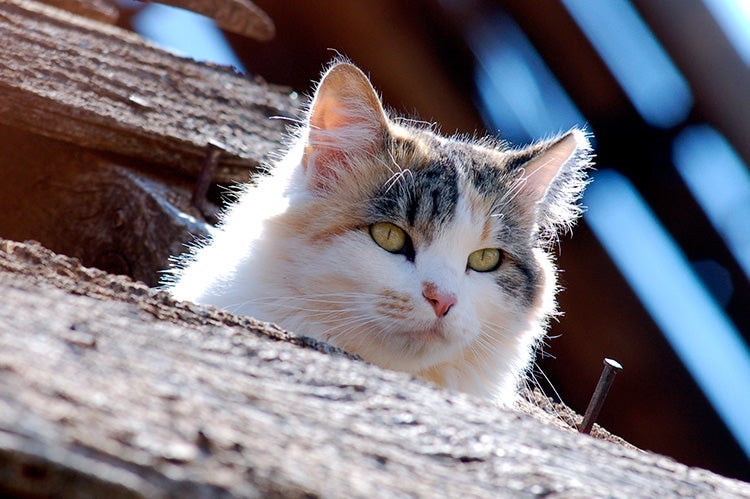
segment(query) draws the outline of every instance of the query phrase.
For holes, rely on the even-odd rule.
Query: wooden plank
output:
[[[258,322],[205,307],[173,302],[169,296],[125,279],[82,267],[39,246],[0,241],[0,492],[30,496],[157,497],[233,496],[334,497],[513,497],[551,494],[572,497],[750,496],[750,485],[684,466],[666,458],[567,431],[512,410],[499,410],[489,402],[439,390],[399,373],[389,372],[345,356],[325,354],[323,346]]]
[[[115,24],[119,16],[119,10],[115,0],[43,0],[42,3],[56,7],[76,14],[91,19],[110,24]]]
[[[157,285],[161,276],[160,271],[169,267],[169,257],[185,250],[184,243],[207,236],[208,226],[203,222],[199,213],[188,205],[191,185],[178,176],[157,178],[123,158],[112,158],[65,143],[0,125],[0,150],[4,151],[0,164],[0,214],[0,237],[17,240],[33,239],[60,253],[76,257],[84,263],[113,273],[128,275],[149,285]]]
[[[634,0],[634,5],[644,17],[689,83],[702,116],[726,136],[746,162],[750,165],[750,143],[747,139],[750,134],[750,100],[747,96],[747,90],[750,86],[750,67],[733,46],[702,0],[665,0],[654,2],[643,0]]]
[[[247,180],[247,169],[256,167],[281,146],[285,122],[269,119],[276,116],[291,117],[297,114],[297,100],[290,90],[250,80],[228,68],[199,63],[161,50],[135,34],[28,0],[9,0],[0,5],[0,122],[85,147],[119,154],[166,166],[192,177],[197,177],[209,139],[226,145],[216,179],[225,182],[235,179]]]
[[[275,35],[275,26],[272,20],[265,12],[252,2],[248,0],[216,0],[209,2],[202,0],[162,0],[158,3],[167,4],[192,11],[214,19],[218,26],[228,31],[260,41],[270,41]]]

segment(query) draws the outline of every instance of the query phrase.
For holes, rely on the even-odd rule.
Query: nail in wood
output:
[[[605,400],[618,372],[622,370],[622,366],[616,361],[612,359],[604,358],[604,368],[597,384],[593,395],[587,408],[582,422],[578,429],[580,433],[589,434],[595,422],[599,415]]]
[[[196,207],[199,211],[203,212],[205,205],[205,198],[216,171],[218,167],[220,154],[227,148],[221,143],[210,138],[207,145],[207,153],[200,173],[194,188],[191,198],[191,204]]]

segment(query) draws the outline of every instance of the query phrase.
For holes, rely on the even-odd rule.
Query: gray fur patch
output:
[[[519,298],[524,306],[531,306],[534,302],[538,293],[541,275],[541,270],[530,255],[525,255],[525,258],[514,258],[496,278],[497,284],[509,294]]]
[[[410,251],[419,251],[419,246],[430,244],[441,227],[447,225],[454,219],[460,191],[468,189],[489,201],[490,211],[485,215],[492,218],[498,245],[507,255],[507,261],[495,273],[495,280],[498,286],[524,306],[531,306],[536,300],[544,275],[529,251],[540,243],[532,212],[517,195],[521,187],[521,167],[538,153],[536,147],[520,151],[504,151],[501,155],[495,150],[477,148],[474,144],[460,141],[439,142],[428,135],[416,135],[417,139],[427,145],[428,157],[421,156],[410,139],[395,140],[389,144],[391,156],[405,172],[384,183],[370,201],[368,212],[369,222],[387,221],[400,226],[412,237],[414,246]]]
[[[426,245],[432,241],[435,232],[439,227],[449,224],[454,217],[459,195],[458,186],[458,175],[456,166],[447,161],[437,161],[418,169],[411,169],[395,182],[389,182],[382,186],[372,201],[369,212],[372,222],[381,221],[389,221],[403,227],[413,238]]]
[[[466,171],[467,184],[478,194],[488,200],[492,208],[487,215],[493,217],[500,243],[507,251],[509,245],[516,246],[520,252],[531,243],[535,242],[535,234],[533,222],[528,213],[528,207],[523,205],[517,197],[521,184],[519,184],[520,176],[517,170],[508,171],[504,166],[492,162],[493,158],[481,157],[467,166]]]

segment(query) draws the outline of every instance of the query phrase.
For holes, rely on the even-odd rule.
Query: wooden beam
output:
[[[672,495],[727,497],[750,496],[750,485],[675,463],[670,459],[564,430],[513,410],[500,410],[490,402],[451,393],[347,357],[323,345],[264,324],[206,307],[174,302],[169,296],[123,278],[86,268],[38,246],[0,241],[0,492],[30,496],[176,496],[390,497],[403,496],[490,497],[535,495],[653,497]]]
[[[41,3],[53,6],[87,18],[110,24],[115,24],[119,16],[119,10],[115,0],[42,0]]]
[[[202,0],[161,0],[157,2],[151,2],[151,0],[140,0],[151,3],[162,3],[189,10],[211,18],[216,22],[219,27],[228,31],[260,41],[270,41],[275,35],[275,27],[272,20],[265,12],[252,2],[248,0],[216,0],[209,2]]]
[[[688,81],[695,97],[696,105],[704,117],[725,135],[748,164],[750,164],[750,119],[750,99],[747,94],[750,87],[750,66],[742,59],[702,0],[662,0],[658,1],[634,0],[634,4],[646,20]]]
[[[229,68],[199,63],[161,50],[135,34],[28,0],[7,0],[0,5],[0,123],[93,149],[110,152],[158,164],[197,178],[209,140],[225,145],[217,179],[224,182],[247,179],[247,170],[256,167],[281,146],[285,122],[270,119],[275,116],[292,117],[297,116],[298,102],[289,89],[269,85],[257,80],[252,81]]]

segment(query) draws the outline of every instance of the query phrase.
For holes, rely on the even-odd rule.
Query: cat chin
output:
[[[440,324],[435,325],[400,331],[392,331],[381,341],[375,340],[363,345],[343,344],[337,345],[358,355],[367,361],[388,369],[396,370],[415,374],[445,362],[459,355],[472,341],[470,331],[461,331],[462,334],[456,334],[456,329]]]
[[[358,353],[363,359],[367,361],[387,369],[404,372],[416,375],[422,371],[432,368],[446,361],[453,355],[460,350],[460,348],[432,347],[424,343],[424,347],[415,352],[406,352],[394,350],[387,350],[379,349],[376,351],[370,351]]]
[[[414,373],[417,377],[433,383],[441,387],[482,397],[491,398],[501,405],[510,406],[515,399],[518,386],[525,377],[533,356],[534,346],[543,335],[544,330],[540,323],[538,315],[541,311],[537,309],[528,311],[526,315],[506,324],[514,330],[514,335],[490,338],[485,336],[475,338],[473,342],[450,357],[425,367]]]

